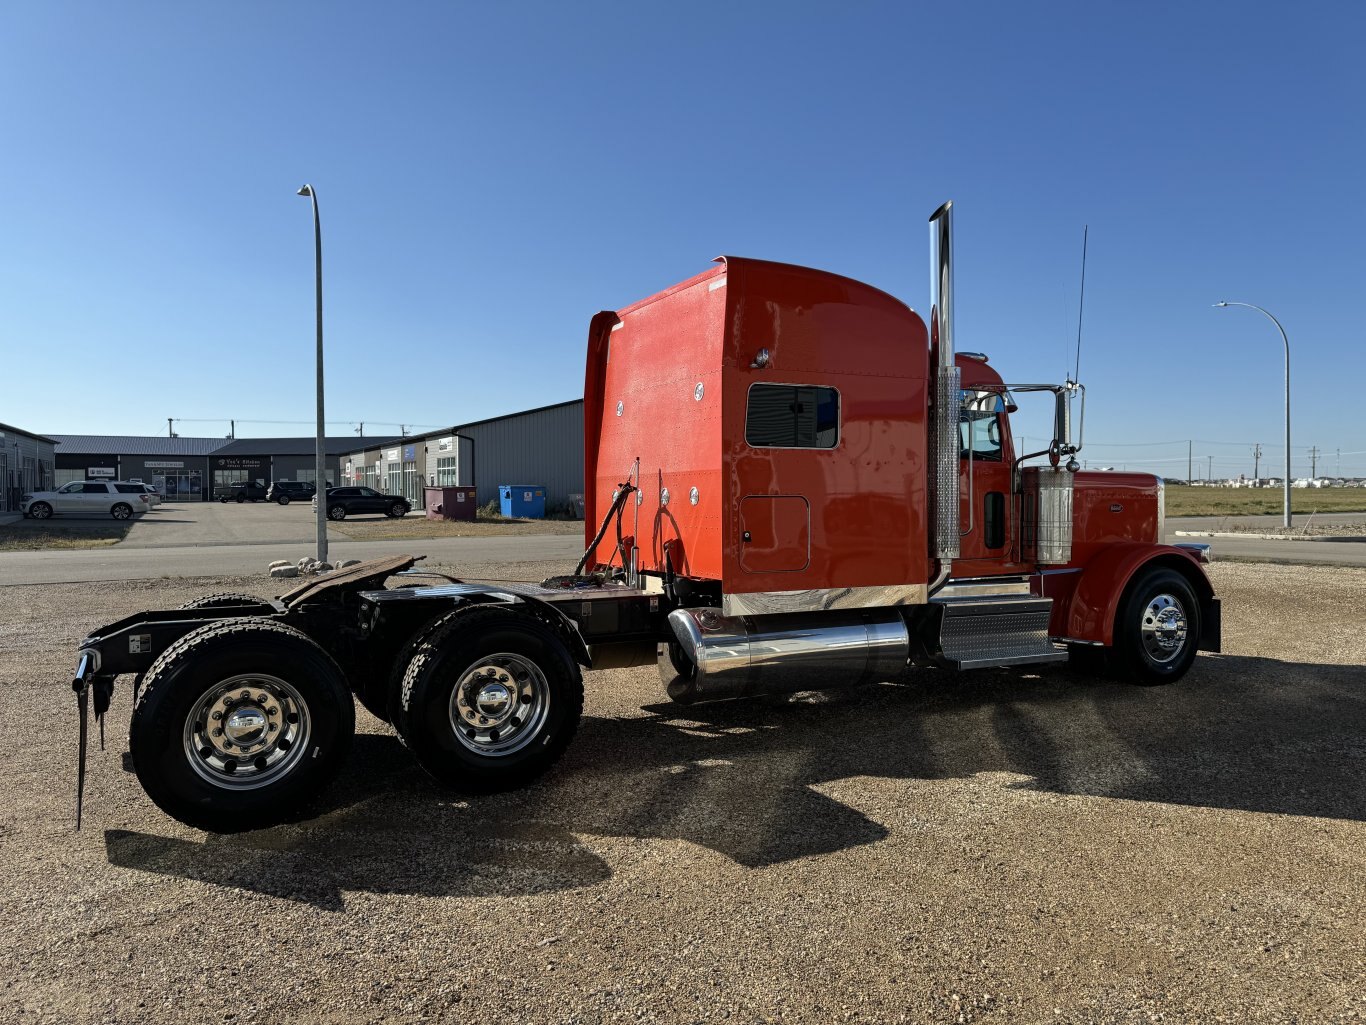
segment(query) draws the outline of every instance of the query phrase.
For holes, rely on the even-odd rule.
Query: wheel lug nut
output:
[[[277,730],[278,726],[274,723],[270,723],[268,726],[268,731],[273,732]]]
[[[216,721],[222,719],[222,711],[214,711],[211,716],[212,719]]]
[[[274,716],[278,714],[278,708],[272,707],[267,709],[267,715]]]
[[[479,721],[481,725],[486,724],[490,721],[486,716],[479,716]]]
[[[218,736],[222,736],[223,732],[222,728],[215,728],[213,731],[213,735],[217,737]]]
[[[257,703],[264,705],[268,699],[267,695],[261,694],[257,699]]]

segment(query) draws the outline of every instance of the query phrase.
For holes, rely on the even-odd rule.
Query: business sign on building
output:
[[[108,467],[88,467],[86,471],[87,479],[104,478],[113,478],[117,476],[117,472],[116,468]]]
[[[183,469],[185,465],[183,461],[145,461],[144,466],[150,469]]]
[[[403,461],[408,462],[416,461],[415,445],[408,445],[403,447]]]
[[[395,462],[399,461],[399,449],[395,448],[387,451],[386,460],[391,462]]]
[[[260,458],[242,457],[220,457],[215,460],[216,467],[222,469],[232,469],[259,470],[264,468],[266,461]],[[147,464],[150,465],[161,465],[163,464]]]

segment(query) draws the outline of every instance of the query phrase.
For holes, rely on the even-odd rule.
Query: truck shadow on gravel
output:
[[[821,790],[860,793],[857,778],[935,780],[1003,773],[1026,780],[986,784],[1062,794],[1366,821],[1366,791],[1360,771],[1366,747],[1366,667],[1288,663],[1262,658],[1202,656],[1190,676],[1172,688],[1140,688],[1105,682],[1065,668],[1042,673],[980,672],[960,677],[915,672],[896,684],[806,696],[784,704],[752,702],[685,707],[663,702],[625,720],[587,716],[561,767],[538,786],[507,794],[461,800],[431,785],[393,737],[363,734],[319,818],[260,832],[197,842],[122,831],[105,833],[110,864],[184,877],[339,909],[346,890],[445,896],[513,895],[590,886],[610,878],[611,868],[579,836],[687,840],[753,869],[878,842],[891,835],[885,826]],[[873,788],[868,801],[888,801],[886,788]]]

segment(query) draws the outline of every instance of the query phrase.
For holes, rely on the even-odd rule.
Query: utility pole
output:
[[[1212,481],[1212,454],[1207,457],[1208,461],[1207,480]]]
[[[400,424],[400,429],[401,437],[405,437],[408,436],[408,426],[404,424]]]
[[[173,423],[173,419],[168,417],[168,438],[174,438]]]
[[[1312,446],[1309,451],[1311,462],[1311,480],[1316,479],[1316,464],[1319,451],[1316,446]]]
[[[1192,478],[1193,440],[1188,440],[1188,466],[1187,483],[1189,484]]]
[[[229,438],[235,440],[235,420],[230,420],[230,433]]]
[[[1336,451],[1336,464],[1335,477],[1341,477],[1340,460],[1340,447]]]
[[[359,422],[357,429],[357,433],[359,437],[364,438],[364,422]]]
[[[1259,480],[1259,464],[1262,453],[1262,447],[1259,442],[1254,445],[1254,481]]]

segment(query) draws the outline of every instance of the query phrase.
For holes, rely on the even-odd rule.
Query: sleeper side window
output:
[[[756,383],[749,389],[746,416],[746,442],[752,447],[831,449],[837,447],[839,431],[839,393],[832,387]]]

